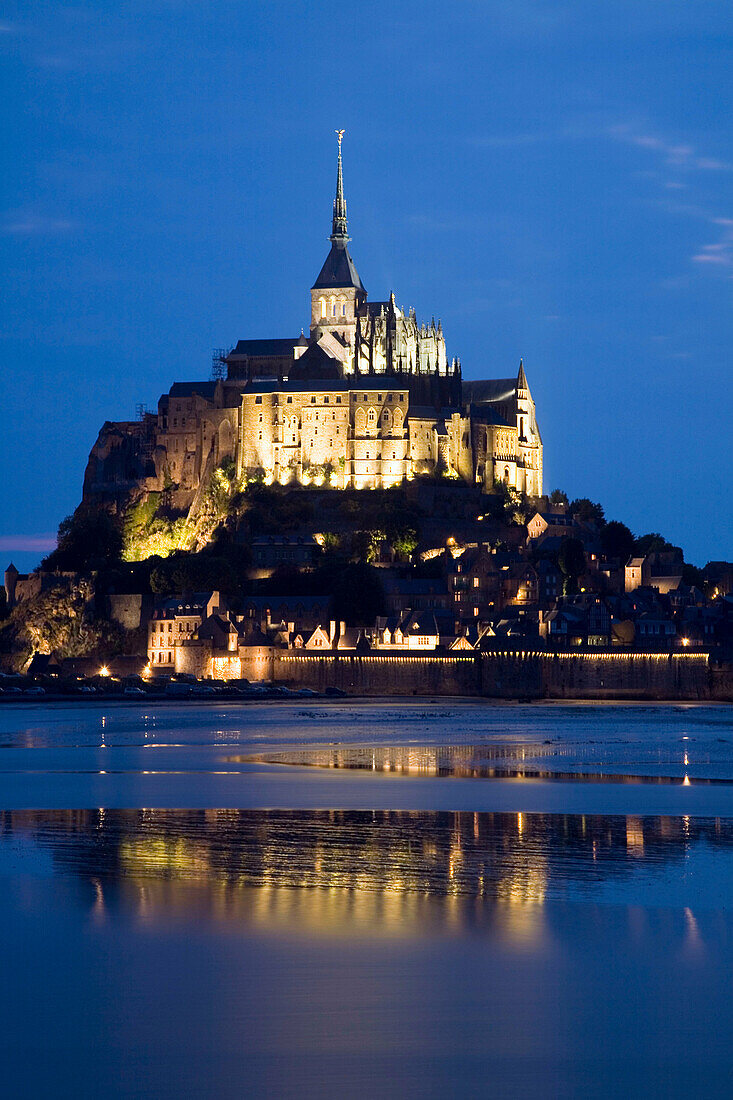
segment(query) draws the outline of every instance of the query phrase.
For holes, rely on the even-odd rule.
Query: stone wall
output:
[[[613,653],[599,654],[585,653],[569,654],[542,656],[542,668],[544,691],[548,698],[671,699],[705,699],[710,697],[711,689],[708,658],[706,654]]]
[[[320,691],[333,686],[354,694],[375,695],[469,695],[511,699],[711,699],[711,679],[707,654],[553,654],[516,651],[452,655],[419,654],[407,655],[310,654],[274,651],[272,680],[295,686],[307,686]],[[729,673],[728,687],[733,681]]]
[[[401,655],[306,654],[289,652],[277,652],[273,679],[295,686],[307,686],[321,691],[328,687],[337,687],[351,694],[380,695],[476,695],[480,693],[479,664],[474,656],[438,656],[430,654]]]
[[[143,624],[147,624],[151,615],[153,602],[152,597],[141,594],[113,594],[108,595],[107,599],[108,605],[108,618],[125,630],[136,630]]]

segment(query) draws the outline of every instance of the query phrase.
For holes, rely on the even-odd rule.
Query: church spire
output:
[[[336,130],[338,141],[338,159],[336,195],[333,206],[332,232],[330,239],[333,244],[346,245],[349,241],[347,225],[347,210],[343,192],[342,159],[341,145],[345,130]]]

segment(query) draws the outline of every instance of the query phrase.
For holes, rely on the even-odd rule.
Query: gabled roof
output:
[[[326,259],[312,289],[335,289],[352,287],[364,291],[363,286],[347,247],[339,243],[333,243]]]
[[[341,378],[342,368],[341,362],[322,347],[318,342],[310,345],[301,357],[295,361],[290,371],[289,377],[295,380],[337,380]]]

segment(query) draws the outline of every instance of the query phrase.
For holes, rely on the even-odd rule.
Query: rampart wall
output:
[[[556,699],[706,699],[717,696],[707,654],[591,653],[554,654],[531,652],[497,652],[455,655],[415,654],[313,654],[274,651],[272,679],[296,687],[307,686],[320,691],[328,687],[337,687],[351,694],[380,695],[469,695],[511,699],[551,698]]]

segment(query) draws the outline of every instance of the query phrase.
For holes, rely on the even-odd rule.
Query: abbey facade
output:
[[[481,381],[463,381],[459,360],[448,360],[441,323],[419,323],[413,310],[402,312],[392,293],[387,301],[370,302],[350,254],[339,142],[336,196],[334,200],[330,251],[311,290],[309,336],[241,341],[221,359],[221,376],[211,381],[176,383],[159,401],[157,414],[144,413],[137,422],[106,422],[91,453],[85,477],[85,499],[100,494],[121,497],[133,490],[168,491],[177,507],[190,508],[217,464],[232,459],[241,478],[259,477],[269,482],[329,485],[335,487],[386,488],[423,474],[440,473],[491,489],[498,480],[532,496],[542,495],[542,444],[533,401],[521,363],[514,377]]]

